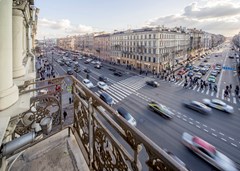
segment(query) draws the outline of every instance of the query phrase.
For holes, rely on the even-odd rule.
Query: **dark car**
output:
[[[78,73],[82,71],[77,67],[76,68],[75,66],[74,71]]]
[[[114,75],[121,77],[123,74],[122,73],[118,71],[119,72],[114,72]]]
[[[200,102],[195,101],[192,101],[188,102],[184,102],[184,106],[186,106],[188,108],[192,109],[201,113],[207,114],[211,113],[212,109],[211,111],[211,108],[210,108],[204,104]]]
[[[235,57],[233,56],[229,56],[229,58],[233,59]]]
[[[99,81],[108,82],[108,78],[104,76],[99,76]]]
[[[208,60],[206,59],[202,62],[208,62]]]
[[[87,67],[86,69],[85,67],[84,72],[89,73],[91,73],[91,69],[90,71]]]
[[[69,67],[73,66],[72,65],[68,60],[65,64]]]
[[[64,62],[59,62],[60,66],[64,66]]]
[[[126,111],[123,107],[119,107],[117,110],[118,113],[125,119],[133,126],[136,126],[137,122],[136,121],[130,113]]]
[[[100,99],[101,99],[107,104],[111,106],[113,105],[113,100],[111,96],[104,92],[105,93],[101,93],[100,95]]]
[[[200,71],[201,74],[204,75],[207,73],[207,69],[203,68],[201,68]]]
[[[67,69],[67,74],[70,75],[74,74],[73,73],[72,69],[70,68]]]
[[[116,69],[117,68],[109,68],[110,71],[114,71],[115,73]]]
[[[158,87],[159,85],[159,83],[155,81],[146,81],[146,84],[154,87]]]

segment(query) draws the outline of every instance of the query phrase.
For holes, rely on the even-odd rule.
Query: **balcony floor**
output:
[[[89,170],[89,169],[79,148],[76,141],[74,136],[72,134],[68,138],[67,128],[53,136],[27,149],[23,152],[12,166],[11,171],[40,171],[44,170],[59,171],[64,171],[68,170],[75,171],[73,170],[80,171],[85,171]]]

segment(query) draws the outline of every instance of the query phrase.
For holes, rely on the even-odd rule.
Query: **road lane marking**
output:
[[[194,86],[193,90],[194,90],[198,87],[196,86],[198,85]]]
[[[225,135],[221,132],[218,133],[223,136]]]
[[[217,137],[217,135],[213,133],[211,134],[216,137]]]
[[[197,90],[198,93],[200,90],[200,86]]]
[[[233,103],[236,104],[236,99],[237,98],[233,97]]]
[[[184,121],[188,121],[184,118],[183,119]]]
[[[190,118],[188,118],[192,121],[194,119]]]
[[[230,139],[234,141],[234,138],[230,137],[227,137]]]
[[[214,94],[213,90],[211,93],[211,96],[215,95]]]
[[[176,112],[180,115],[182,114],[180,112]]]
[[[182,116],[186,117],[188,116],[184,115]]]
[[[233,143],[230,144],[234,146],[237,147],[237,145]]]
[[[203,124],[203,126],[207,128],[207,127],[208,126]]]
[[[196,123],[200,124],[200,122],[196,121]]]
[[[204,93],[205,89],[204,89],[200,92],[203,93]]]
[[[209,90],[208,88],[206,94],[208,95],[209,94]]]
[[[215,131],[215,129],[211,128],[212,131]]]
[[[222,77],[224,70],[222,70],[220,76],[218,83],[218,86],[219,88],[221,83]],[[225,66],[226,61],[227,57],[227,56],[226,54],[224,61],[224,62],[222,66]]]
[[[196,127],[200,128],[199,124],[198,126],[197,124]]]
[[[223,138],[220,138],[224,141],[227,142],[227,140]]]
[[[181,116],[179,115],[176,116],[179,118],[181,118]]]
[[[193,125],[193,122],[189,121],[190,124]]]
[[[208,130],[204,129],[205,132],[208,132]]]
[[[224,99],[224,89],[222,89],[222,97],[220,98]]]

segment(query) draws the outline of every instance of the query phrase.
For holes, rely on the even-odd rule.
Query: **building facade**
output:
[[[99,35],[98,35],[94,37],[93,46],[93,54],[96,58],[97,57],[102,60],[109,61],[110,61],[110,34],[101,34]]]
[[[113,62],[127,65],[131,67],[150,72],[157,73],[170,68],[181,60],[184,60],[187,50],[189,46],[189,36],[185,30],[181,28],[170,29],[157,27],[159,28],[149,28],[139,29],[113,33],[110,37],[111,47],[111,61]]]

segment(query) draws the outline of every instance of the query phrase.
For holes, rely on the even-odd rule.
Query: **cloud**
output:
[[[51,20],[44,18],[43,19],[39,19],[38,24],[38,32],[37,36],[40,40],[41,39],[47,36],[47,37],[51,38],[62,37],[69,35],[83,34],[90,33],[97,31],[97,30],[90,26],[83,25],[81,24],[77,25],[73,25],[70,21],[71,20],[66,19],[56,20],[58,21]]]
[[[239,25],[240,27],[240,3],[233,3],[233,1],[225,0],[226,1],[216,0],[210,0],[206,1],[204,0],[202,1],[204,5],[200,5],[200,3],[195,2],[185,7],[182,14],[171,15],[152,19],[146,22],[146,25],[151,26],[161,25],[165,25],[169,27],[181,26],[190,28],[194,28],[201,29],[213,33],[222,34],[228,36],[232,36],[240,31]]]

